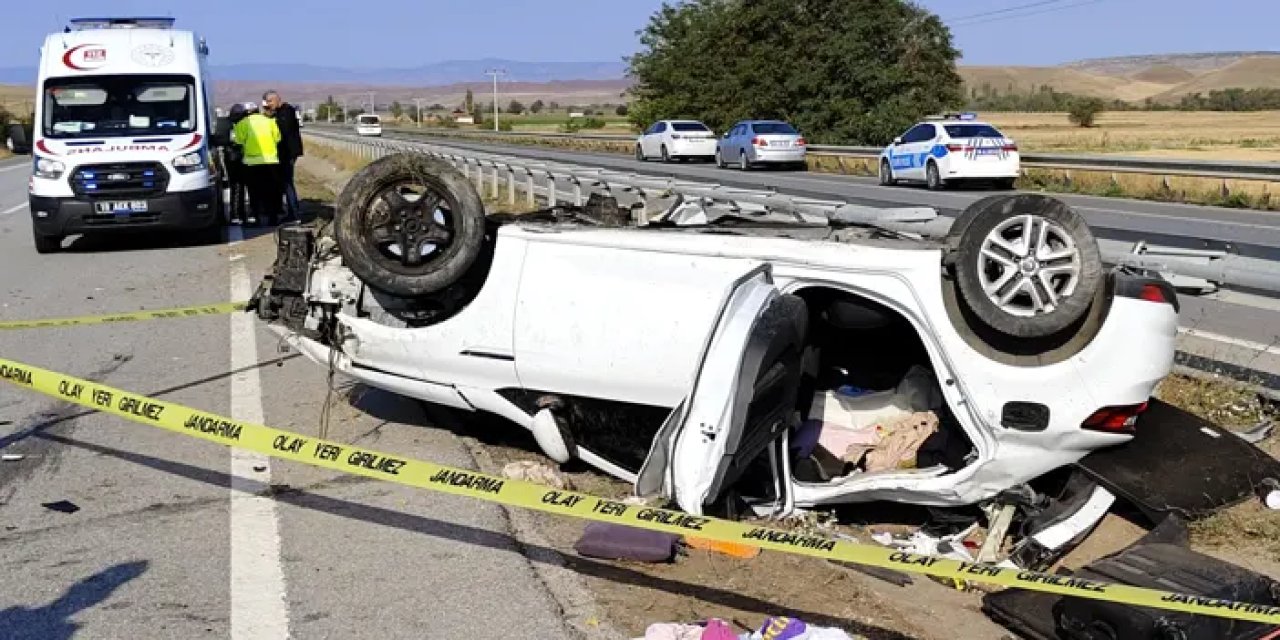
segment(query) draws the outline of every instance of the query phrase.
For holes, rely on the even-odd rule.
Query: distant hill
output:
[[[1200,75],[1167,91],[1156,97],[1157,100],[1175,100],[1187,94],[1202,93],[1231,88],[1280,88],[1280,56],[1267,56],[1244,58],[1220,69]]]
[[[1002,94],[1032,92],[1045,85],[1057,91],[1081,95],[1104,97],[1108,99],[1139,100],[1169,89],[1168,85],[1148,83],[1125,78],[1093,74],[1063,67],[987,66],[961,66],[959,71],[967,87],[980,89],[985,85]]]
[[[1088,73],[1124,77],[1128,77],[1154,67],[1168,66],[1185,70],[1195,75],[1217,70],[1249,57],[1280,57],[1280,52],[1258,51],[1247,52],[1220,52],[1140,55],[1089,59],[1068,63],[1061,66]]]
[[[210,69],[213,76],[222,79],[276,84],[289,83],[402,86],[433,86],[486,80],[485,71],[496,68],[507,71],[506,79],[517,82],[548,82],[574,80],[613,80],[626,76],[626,65],[621,61],[572,62],[529,62],[490,58],[474,60],[450,60],[403,68],[351,68],[305,64],[271,63],[235,64],[213,64]],[[36,79],[36,67],[32,65],[20,67],[0,67],[0,84],[33,84]]]
[[[219,80],[215,82],[215,103],[223,105],[238,101],[257,100],[266,89],[276,88],[292,103],[319,102],[332,96],[340,103],[345,95],[353,108],[366,98],[362,95],[372,91],[379,108],[384,108],[395,100],[409,108],[413,107],[415,98],[419,99],[425,108],[435,103],[451,108],[461,105],[468,89],[472,90],[475,101],[487,103],[492,100],[492,82],[461,83],[438,86],[412,87],[360,84],[350,84],[225,81]],[[608,80],[576,80],[553,82],[504,82],[499,84],[499,106],[504,109],[513,99],[528,105],[537,99],[546,103],[557,102],[563,105],[620,104],[626,101],[621,95],[630,85],[625,79]]]
[[[1176,85],[1188,82],[1197,78],[1196,74],[1184,68],[1167,64],[1158,64],[1132,74],[1128,77],[1139,82],[1163,85]]]

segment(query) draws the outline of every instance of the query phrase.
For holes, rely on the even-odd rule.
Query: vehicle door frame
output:
[[[670,126],[668,122],[664,120],[655,123],[651,128],[652,131],[645,135],[642,144],[643,154],[648,157],[653,157],[659,155],[659,150],[665,137],[665,133],[669,130]]]
[[[919,181],[925,179],[925,166],[927,157],[932,147],[932,141],[938,136],[936,127],[933,123],[925,122],[911,127],[902,137],[903,142],[896,147],[896,153],[891,153],[891,167],[896,178],[900,178]],[[927,138],[920,137],[926,129],[933,133]]]

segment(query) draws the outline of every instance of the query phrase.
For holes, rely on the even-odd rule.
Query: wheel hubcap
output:
[[[1079,249],[1067,231],[1055,222],[1039,216],[1025,215],[1009,218],[998,225],[984,238],[977,262],[982,287],[989,300],[1011,315],[1028,317],[1052,312],[1074,293],[1082,277],[1082,262]]]
[[[422,267],[450,244],[454,234],[451,224],[452,215],[445,199],[425,185],[394,184],[382,189],[371,202],[366,229],[366,238],[376,248],[379,258],[384,262],[403,268]]]

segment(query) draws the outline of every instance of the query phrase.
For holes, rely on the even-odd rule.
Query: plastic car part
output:
[[[485,210],[479,195],[462,174],[446,161],[419,154],[406,153],[388,156],[371,163],[355,174],[338,198],[335,217],[335,235],[345,264],[368,285],[394,295],[410,297],[429,295],[446,289],[461,280],[482,252],[485,238]]]
[[[963,302],[982,323],[1002,334],[1022,339],[1049,337],[1070,328],[1088,314],[1096,292],[1103,286],[1104,273],[1098,244],[1082,217],[1061,201],[1034,193],[983,198],[963,211],[949,233],[948,242],[954,253],[949,259]]]

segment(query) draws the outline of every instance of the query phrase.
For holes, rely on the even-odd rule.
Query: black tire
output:
[[[418,154],[393,154],[371,163],[355,174],[338,197],[335,216],[335,236],[346,265],[366,284],[390,294],[405,297],[425,296],[445,290],[462,278],[482,252],[485,234],[485,208],[473,185],[447,161]],[[393,240],[414,243],[415,252],[400,249],[400,256],[379,245]],[[402,191],[404,187],[424,189],[419,200],[406,200]],[[416,203],[429,196],[438,203],[430,212]],[[393,194],[398,210],[383,199],[379,212],[375,207],[376,201]],[[434,248],[429,255],[422,256],[421,248],[428,243]],[[444,223],[435,220],[435,211],[440,211]],[[406,257],[417,252],[419,259],[411,261]],[[388,234],[387,227],[394,227],[395,237]]]
[[[666,163],[671,163],[672,161],[668,153],[668,151],[664,144],[660,148],[660,154],[661,162]]]
[[[60,235],[43,235],[33,228],[33,240],[35,248],[38,254],[49,254],[59,252],[63,241],[64,237]]]
[[[740,154],[740,158],[739,169],[742,171],[750,171],[751,167],[749,160],[745,151],[741,151]]]
[[[1104,278],[1103,266],[1097,242],[1083,218],[1062,201],[1039,194],[991,196],[981,199],[963,211],[951,228],[947,240],[953,251],[948,258],[962,301],[984,325],[1004,335],[1021,339],[1045,338],[1067,330],[1087,315]],[[1031,237],[1036,245],[1032,248],[1021,241],[1027,215],[1031,220]],[[987,294],[987,285],[1002,282],[994,295],[1009,298],[1003,306]],[[998,238],[1019,251],[1010,251],[997,244],[984,247],[991,238]],[[1050,252],[1040,253],[1038,239],[1042,230]],[[1003,253],[1003,262],[997,262],[983,248]],[[1068,252],[1068,256],[1046,259],[1053,251]],[[1009,269],[1015,270],[1008,280],[1003,280]],[[1054,273],[1045,276],[1043,269],[1054,269]]]
[[[878,183],[882,186],[893,186],[897,184],[897,180],[893,176],[891,166],[887,160],[881,159],[878,177]]]
[[[11,123],[6,128],[2,137],[4,142],[5,148],[13,154],[25,154],[31,152],[31,141],[24,125],[17,123]]]
[[[714,163],[717,167],[722,169],[727,168],[727,164],[723,160],[720,149],[718,147],[713,158]]]
[[[935,162],[930,161],[927,165],[926,170],[926,185],[928,189],[936,191],[946,189],[947,186],[946,181],[941,178],[940,172]]]
[[[647,157],[645,156],[641,145],[637,144],[635,148],[635,159],[638,161],[643,162],[647,161]]]

